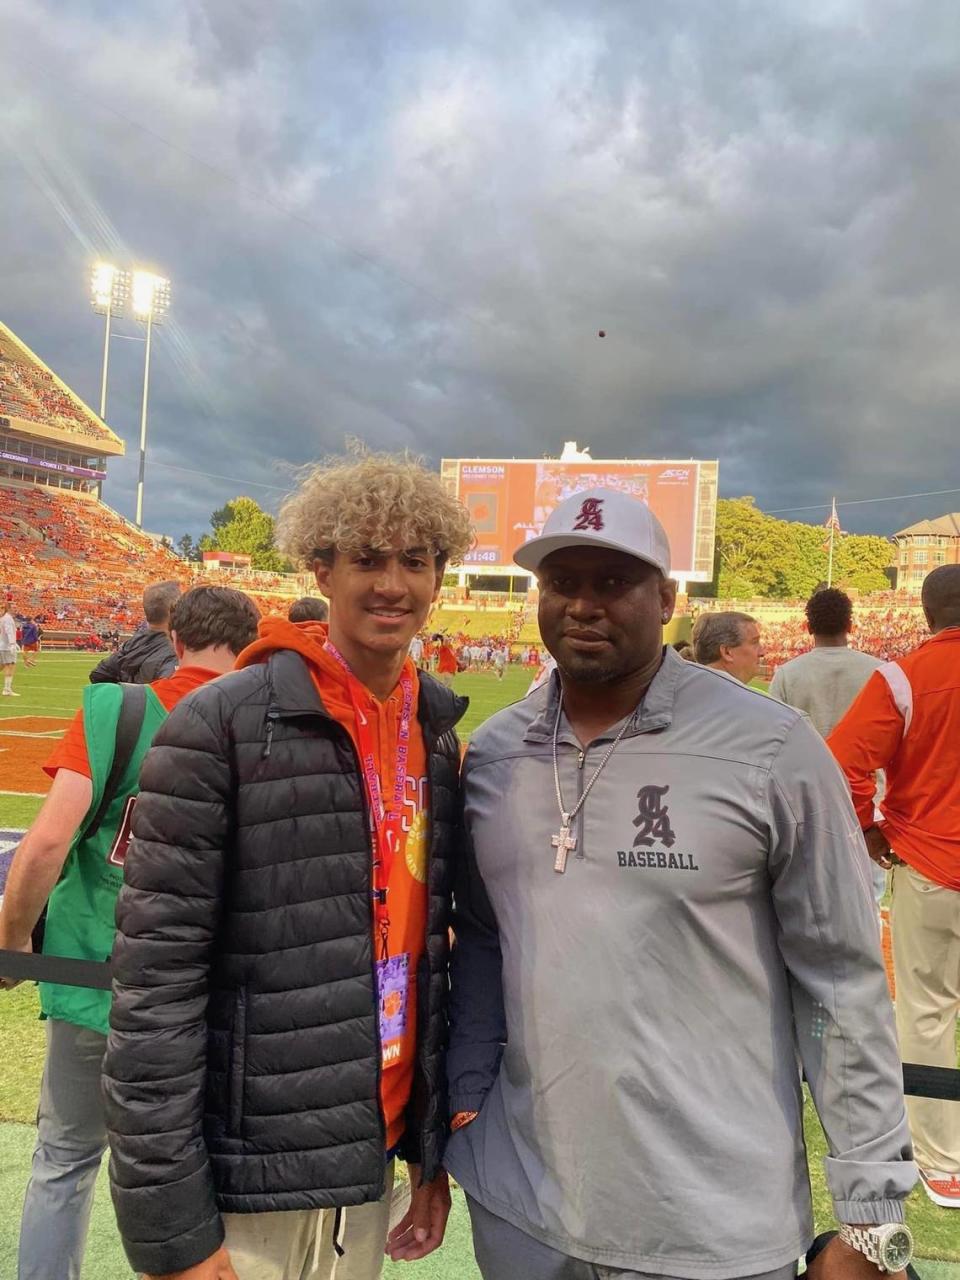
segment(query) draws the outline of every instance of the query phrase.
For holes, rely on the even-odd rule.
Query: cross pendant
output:
[[[554,835],[551,841],[552,845],[557,851],[554,864],[554,870],[558,873],[565,873],[568,852],[576,848],[576,838],[571,836],[568,822],[564,821],[558,834]]]

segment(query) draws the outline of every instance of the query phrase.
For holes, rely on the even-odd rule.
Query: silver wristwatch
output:
[[[905,1269],[913,1256],[914,1242],[910,1229],[903,1223],[876,1225],[862,1225],[842,1224],[839,1231],[840,1237],[845,1243],[859,1251],[881,1270],[888,1273],[898,1272]]]

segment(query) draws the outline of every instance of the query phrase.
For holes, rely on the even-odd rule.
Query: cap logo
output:
[[[604,528],[604,523],[602,511],[603,499],[595,498],[588,498],[583,501],[581,508],[573,527],[574,531],[581,531],[590,530],[599,531]]]

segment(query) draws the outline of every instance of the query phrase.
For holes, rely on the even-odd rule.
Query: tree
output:
[[[199,545],[194,543],[193,537],[189,534],[184,534],[177,542],[175,548],[180,557],[187,561],[198,561],[200,558],[200,550]]]
[[[784,530],[785,523],[766,515],[756,507],[754,499],[750,496],[737,499],[719,500],[717,508],[718,595],[746,597],[781,594],[776,590],[778,579],[789,556],[787,539]]]
[[[199,550],[218,550],[251,556],[253,568],[277,572],[290,572],[294,567],[275,547],[275,524],[273,516],[262,510],[254,499],[240,495],[213,513],[210,521],[213,532],[200,538]]]
[[[893,549],[887,539],[872,535],[845,535],[835,541],[835,583],[866,593],[889,589],[892,584],[888,570],[892,562]]]
[[[717,551],[715,580],[719,597],[801,598],[809,595],[827,579],[829,531],[821,526],[781,520],[759,511],[752,496],[718,501],[716,532]],[[891,545],[885,538],[868,535],[837,535],[834,544],[834,585],[866,592],[886,589],[890,584],[885,571],[891,560]]]

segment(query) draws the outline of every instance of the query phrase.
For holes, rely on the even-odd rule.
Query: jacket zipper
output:
[[[585,807],[581,807],[577,817],[577,843],[575,856],[577,860],[585,860],[584,842],[585,838]],[[577,779],[578,785],[577,798],[578,802],[582,797],[584,789],[584,767],[589,746],[578,750],[577,763]]]
[[[424,956],[427,976],[425,997],[428,1007],[431,972],[429,943],[430,937],[430,875],[433,853],[434,832],[433,811],[433,793],[434,789],[433,768],[438,737],[424,732],[424,742],[428,783],[427,794],[427,820],[425,874],[425,885],[427,894],[425,943]],[[425,1090],[427,1085],[426,1058],[426,1023],[419,990],[417,990],[417,1045],[416,1056]],[[427,1134],[427,1100],[425,1096],[424,1113],[419,1124],[421,1180],[423,1175]]]
[[[266,715],[266,721],[265,744],[263,749],[261,758],[266,759],[270,757],[272,749],[272,743],[276,722],[279,717],[279,708],[273,706],[269,706]]]
[[[368,850],[367,867],[367,894],[370,926],[371,968],[374,1008],[376,1084],[376,1102],[380,1143],[384,1158],[381,1176],[380,1190],[382,1195],[386,1177],[386,1123],[382,1103],[382,1046],[380,1020],[379,988],[377,970],[376,921],[373,890],[372,867],[374,853],[371,835],[371,817],[358,755],[350,734],[340,726],[350,745],[360,789],[362,811],[367,837]]]

